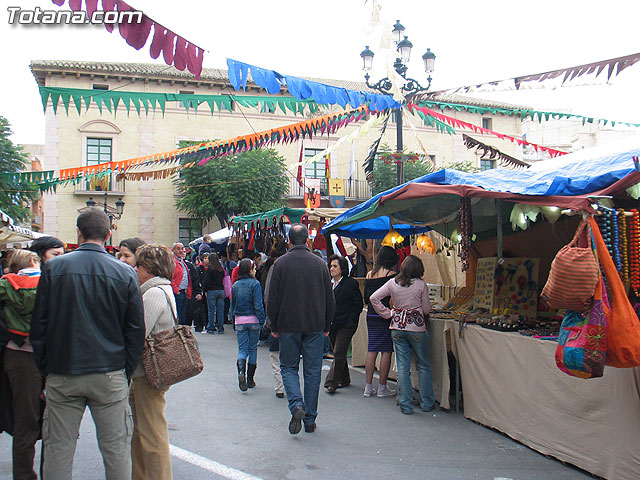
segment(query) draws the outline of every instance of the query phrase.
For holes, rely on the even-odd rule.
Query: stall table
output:
[[[555,364],[555,342],[536,339],[515,333],[494,331],[474,325],[467,326],[459,338],[460,325],[453,321],[442,321],[451,332],[452,348],[459,362],[464,396],[464,417],[498,430],[543,454],[549,455],[605,478],[619,480],[640,478],[640,367],[629,369],[605,368],[604,377],[595,379],[579,379],[562,373]]]

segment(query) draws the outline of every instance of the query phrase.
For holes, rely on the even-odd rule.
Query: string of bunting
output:
[[[469,149],[475,148],[477,153],[478,152],[482,151],[482,158],[497,159],[501,160],[501,164],[515,168],[530,168],[529,164],[504,153],[494,147],[479,141],[465,134],[461,134],[465,145]]]
[[[145,45],[153,27],[154,32],[150,46],[150,56],[155,59],[163,53],[163,59],[167,65],[173,66],[178,70],[183,72],[186,68],[194,75],[196,80],[200,79],[204,54],[204,50],[166,28],[143,13],[137,21],[126,22],[123,13],[132,12],[128,19],[135,20],[135,11],[139,11],[121,0],[101,0],[102,12],[117,11],[122,20],[118,25],[120,36],[132,47],[139,50]],[[98,0],[85,0],[85,10],[90,18],[98,8]],[[82,10],[83,0],[68,0],[69,8],[75,12]],[[104,26],[110,33],[114,30],[115,24],[105,21]],[[65,0],[51,0],[55,5],[60,6],[65,5]]]
[[[308,112],[314,114],[320,108],[314,100],[301,100],[290,97],[219,95],[171,93],[138,92],[115,90],[98,90],[40,86],[39,90],[44,111],[50,100],[55,115],[61,102],[68,116],[69,107],[73,105],[80,116],[83,104],[86,112],[93,103],[102,115],[103,108],[115,116],[120,105],[124,106],[129,116],[132,105],[139,116],[143,108],[147,115],[151,109],[154,113],[158,107],[164,116],[167,102],[176,102],[188,112],[192,108],[196,113],[199,106],[203,104],[208,105],[211,115],[215,112],[232,111],[234,102],[241,106],[259,108],[263,111],[275,112],[279,109],[285,114],[301,114]]]
[[[476,114],[499,114],[509,116],[520,116],[521,119],[530,118],[535,121],[541,122],[544,120],[568,118],[574,118],[581,119],[583,125],[587,123],[591,124],[595,123],[604,125],[611,124],[612,127],[618,124],[634,127],[640,127],[640,123],[623,122],[600,118],[589,117],[577,114],[534,110],[530,109],[485,107],[472,105],[431,100],[427,101],[418,101],[418,105],[430,108],[437,108],[441,111],[448,109],[454,110],[459,112],[464,111]]]
[[[333,133],[339,129],[359,120],[369,111],[366,106],[356,109],[337,113],[333,113],[281,127],[221,141],[208,142],[167,152],[120,161],[106,162],[101,164],[64,169],[60,170],[58,177],[52,178],[52,172],[46,181],[40,183],[34,182],[41,191],[55,190],[56,186],[71,183],[76,183],[80,180],[117,173],[117,179],[142,180],[167,178],[183,168],[190,168],[196,165],[204,165],[211,159],[222,156],[251,150],[271,144],[292,142],[301,138],[311,137],[317,133]],[[182,165],[174,165],[164,169],[141,172],[128,172],[132,169],[152,165],[174,164],[183,161]],[[25,172],[17,175],[31,174],[33,172]]]
[[[246,89],[249,71],[255,84],[263,88],[270,94],[278,94],[285,85],[291,95],[302,100],[312,99],[320,104],[337,104],[345,108],[349,105],[354,108],[367,104],[371,111],[381,111],[396,108],[400,108],[401,104],[388,95],[379,94],[363,91],[358,91],[330,85],[298,77],[283,75],[273,70],[266,69],[227,58],[229,81],[235,90]]]
[[[436,120],[449,125],[454,128],[462,128],[474,131],[476,133],[491,135],[495,136],[503,140],[509,140],[518,144],[519,145],[531,145],[537,151],[541,150],[549,153],[552,158],[560,155],[564,155],[567,153],[539,145],[520,139],[503,134],[487,129],[441,114],[430,109],[410,103],[409,102],[408,107],[410,111],[416,110],[422,118],[428,117],[432,117]],[[452,133],[456,133],[454,129]]]
[[[431,96],[443,93],[456,93],[460,92],[465,93],[476,91],[499,90],[518,90],[524,87],[529,88],[543,88],[542,82],[562,77],[561,86],[570,81],[581,76],[595,74],[597,78],[606,68],[607,72],[607,82],[612,76],[616,76],[625,69],[640,61],[640,52],[625,56],[604,60],[581,65],[568,67],[560,69],[539,73],[532,74],[500,80],[487,82],[479,84],[459,87],[448,90],[436,91],[421,95],[417,98],[427,98]]]

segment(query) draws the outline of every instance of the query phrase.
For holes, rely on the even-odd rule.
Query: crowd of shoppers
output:
[[[290,434],[316,431],[325,338],[329,339],[334,355],[324,386],[331,395],[351,384],[347,356],[365,301],[367,308],[368,347],[364,396],[392,397],[396,392],[387,386],[392,351],[396,352],[400,410],[407,415],[413,412],[413,390],[410,379],[411,353],[415,354],[418,366],[420,407],[424,412],[434,409],[427,324],[430,306],[422,262],[415,256],[406,257],[398,269],[398,256],[393,248],[382,247],[364,282],[364,299],[347,258],[334,254],[326,261],[309,249],[309,232],[303,224],[292,225],[288,237],[289,247],[280,239],[273,244],[268,256],[247,249],[239,250],[239,263],[222,251],[219,256],[206,242],[198,247],[191,263],[183,243],[174,243],[171,248],[131,238],[119,242],[118,262],[103,248],[111,233],[107,215],[91,207],[77,217],[79,248],[64,255],[64,243],[52,236],[35,239],[30,249],[11,252],[7,274],[0,279],[0,371],[11,390],[10,405],[5,404],[0,390],[0,409],[12,412],[9,423],[0,415],[0,429],[13,433],[13,478],[37,479],[34,469],[35,443],[43,438],[43,478],[71,478],[77,433],[86,406],[91,408],[107,479],[172,479],[168,428],[165,416],[165,388],[152,388],[140,363],[145,339],[179,325],[194,325],[196,331],[222,334],[227,321],[234,326],[238,347],[236,365],[239,390],[254,389],[260,333],[267,334],[276,398],[288,398]],[[373,386],[374,370],[380,353],[378,389]],[[298,370],[302,359],[302,387]]]

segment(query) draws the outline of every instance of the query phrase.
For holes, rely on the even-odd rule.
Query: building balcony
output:
[[[94,195],[107,193],[110,196],[122,196],[125,192],[125,180],[116,181],[116,175],[114,172],[113,174],[100,177],[96,177],[79,182],[74,190],[74,194],[79,195]]]
[[[365,180],[345,179],[345,199],[355,201],[364,201],[371,198],[371,190],[369,185]],[[289,185],[289,192],[286,198],[303,198],[305,193],[303,188],[301,187],[296,178],[290,178]],[[324,198],[329,198],[328,186],[328,182],[326,178],[321,178],[321,184],[320,195]]]

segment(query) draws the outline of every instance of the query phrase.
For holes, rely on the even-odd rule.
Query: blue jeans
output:
[[[415,351],[419,377],[420,405],[422,410],[427,411],[433,407],[435,400],[432,385],[432,375],[429,351],[429,335],[427,331],[421,332],[413,332],[392,330],[391,334],[396,354],[399,390],[398,395],[400,408],[404,411],[413,411],[413,390],[410,377],[411,350]]]
[[[238,359],[248,359],[248,364],[257,364],[257,353],[258,343],[261,327],[260,323],[255,323],[253,324],[240,324],[236,325],[236,333],[238,345]]]
[[[331,345],[329,337],[328,336],[324,338],[323,349],[323,355],[331,353]]]
[[[305,410],[306,414],[303,420],[305,424],[313,424],[317,416],[317,405],[321,379],[323,355],[324,334],[321,332],[295,333],[280,332],[280,352],[281,374],[288,401],[289,408],[292,413],[296,405],[301,405]],[[299,364],[301,354],[303,361],[304,395],[304,400],[301,392],[299,376]]]
[[[174,294],[176,305],[177,314],[178,320],[180,325],[186,325],[187,313],[187,307],[188,301],[186,291],[180,291],[180,293]]]
[[[208,333],[214,333],[217,325],[218,333],[224,333],[224,290],[211,290],[207,292],[207,300],[209,316],[209,321],[206,329]]]

